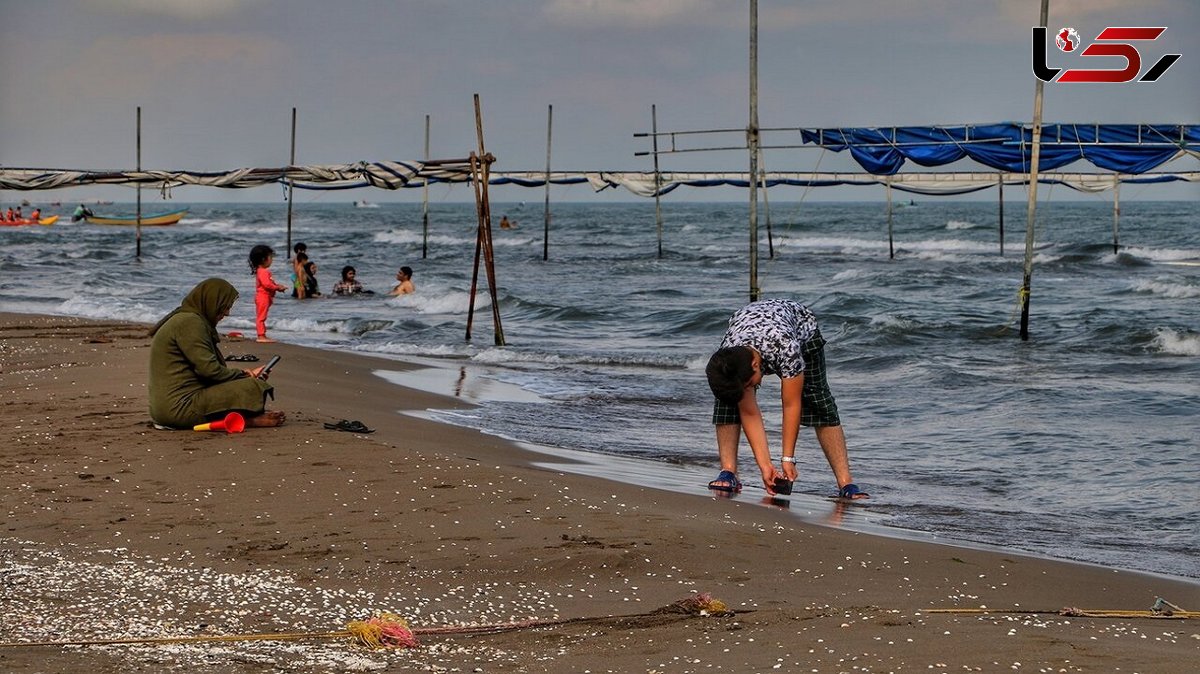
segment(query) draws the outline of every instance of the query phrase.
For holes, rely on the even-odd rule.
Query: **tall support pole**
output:
[[[653,163],[655,175],[655,218],[657,230],[657,241],[658,245],[657,256],[660,260],[663,256],[663,224],[659,191],[661,187],[661,175],[659,165],[658,145],[656,115],[656,105],[652,104],[651,108],[652,116],[652,141]]]
[[[422,255],[422,259],[426,259],[428,252],[429,222],[428,177],[423,181],[422,190],[422,230],[423,234]],[[424,158],[427,163],[430,159],[430,115],[425,116],[425,142],[424,146],[425,152]]]
[[[1038,176],[1040,160],[1044,82],[1039,78],[1036,82],[1032,128],[1032,155],[1030,163],[1025,244],[1025,253],[1023,269],[1023,281],[1020,293],[1021,307],[1020,338],[1024,341],[1029,340],[1029,309],[1030,299],[1038,184]],[[1048,0],[1041,0],[1039,27],[1045,30],[1048,23]]]
[[[288,256],[291,257],[292,253],[292,232],[293,212],[294,190],[294,180],[289,177],[288,184],[287,213],[287,244]],[[295,147],[297,120],[297,109],[293,106],[291,117],[291,133],[290,148],[289,171],[296,161]]]
[[[895,255],[894,248],[893,223],[893,202],[892,195],[891,178],[889,177],[885,181],[886,205],[886,214],[888,234],[889,252],[889,259],[894,259]]]
[[[1004,254],[1005,233],[1004,230],[1004,182],[1003,173],[999,173],[998,178],[999,204],[998,227],[999,225],[999,252],[1002,257]]]
[[[1120,213],[1119,198],[1119,191],[1120,181],[1119,174],[1114,174],[1113,179],[1113,251],[1114,255],[1119,254],[1119,217]]]
[[[750,5],[749,104],[749,123],[747,129],[747,142],[750,164],[749,169],[749,232],[750,240],[749,263],[749,294],[751,302],[757,301],[761,295],[758,280],[757,184],[759,139],[757,62],[758,58],[758,23],[757,0],[751,0]]]
[[[547,142],[544,203],[544,224],[543,247],[543,260],[548,262],[548,239],[551,221],[550,200],[551,155],[552,139],[552,128],[553,106],[548,104],[547,129]]]
[[[142,225],[141,183],[139,182],[137,186],[136,209],[135,257],[140,260],[141,253]],[[136,156],[137,170],[140,174],[141,168],[141,106],[137,106],[136,119]]]

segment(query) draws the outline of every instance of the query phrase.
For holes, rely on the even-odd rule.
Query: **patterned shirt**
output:
[[[782,378],[791,378],[803,375],[805,364],[802,354],[804,345],[816,334],[818,328],[814,314],[805,306],[797,302],[781,299],[769,299],[750,304],[734,313],[729,322],[729,326],[720,347],[746,346],[758,351],[761,356],[763,374],[775,374]]]
[[[356,280],[352,280],[348,281],[340,281],[333,286],[333,293],[336,295],[347,295],[362,292],[363,289],[361,283]]]

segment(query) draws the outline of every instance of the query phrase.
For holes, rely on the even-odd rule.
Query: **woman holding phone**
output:
[[[266,411],[266,396],[273,396],[273,386],[266,382],[265,366],[247,370],[228,367],[217,346],[220,339],[215,326],[227,316],[238,297],[236,289],[224,279],[211,278],[203,281],[190,291],[179,307],[160,320],[150,332],[152,339],[149,374],[149,397],[151,418],[156,425],[171,428],[189,429],[198,424],[220,419],[230,412],[238,412],[244,416],[248,427],[280,426],[286,418],[282,411]]]

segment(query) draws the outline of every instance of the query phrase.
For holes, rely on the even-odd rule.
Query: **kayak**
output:
[[[0,220],[0,226],[11,226],[32,225],[36,224],[43,225],[53,225],[59,218],[58,214],[35,220],[31,219],[5,220]]]
[[[177,224],[187,213],[187,208],[178,211],[142,216],[141,221],[141,226],[164,226]],[[138,225],[138,217],[93,215],[83,216],[83,221],[93,224],[108,225]]]

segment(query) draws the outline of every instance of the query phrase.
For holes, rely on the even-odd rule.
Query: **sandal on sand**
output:
[[[373,433],[375,429],[370,429],[360,421],[354,420],[346,420],[342,419],[336,423],[325,423],[324,426],[326,429],[350,432],[355,433]]]
[[[224,360],[229,361],[257,362],[260,359],[255,355],[251,354],[247,354],[243,355],[226,355]]]
[[[708,488],[715,491],[726,492],[734,492],[739,491],[743,488],[741,482],[733,472],[726,470],[722,470],[716,479],[708,483]]]
[[[862,498],[869,498],[869,494],[862,491],[855,483],[849,483],[839,489],[838,496],[839,498],[852,500]]]

